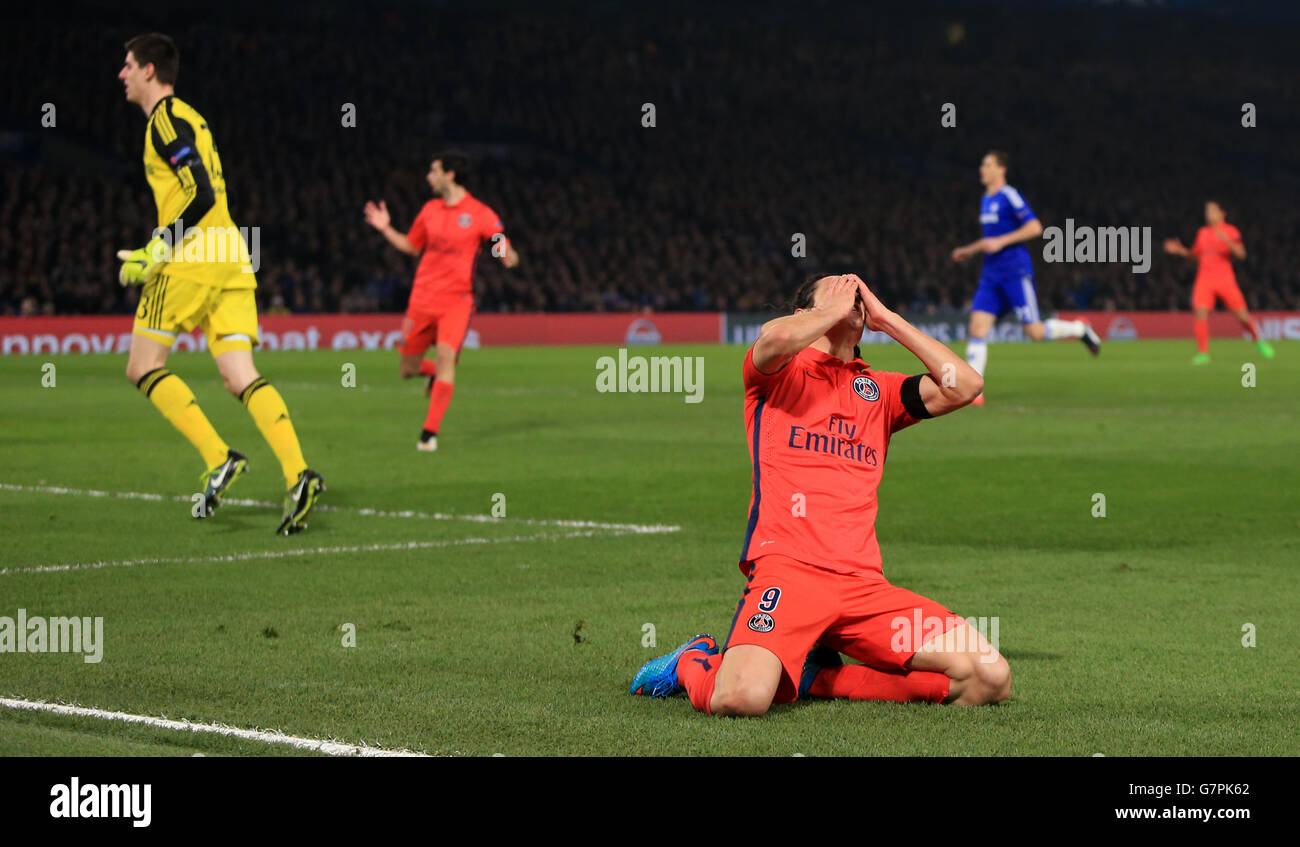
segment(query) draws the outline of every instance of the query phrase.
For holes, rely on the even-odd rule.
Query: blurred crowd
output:
[[[979,237],[979,159],[992,147],[1010,152],[1010,178],[1046,225],[1152,227],[1150,272],[1134,274],[1129,264],[1046,264],[1034,248],[1041,308],[1187,309],[1194,267],[1159,250],[1166,236],[1192,243],[1207,199],[1217,199],[1243,234],[1248,253],[1237,274],[1252,308],[1299,308],[1296,130],[1300,76],[1286,30],[1161,14],[1020,9],[1010,14],[976,4],[903,4],[887,13],[854,4],[809,3],[785,12],[760,4],[666,4],[544,8],[540,5],[420,3],[366,9],[325,4],[306,17],[249,16],[167,29],[182,49],[178,93],[209,120],[221,153],[235,222],[260,228],[259,307],[267,313],[401,311],[417,261],[397,253],[361,217],[365,201],[385,199],[398,229],[406,229],[430,194],[423,176],[435,149],[454,146],[474,156],[469,191],[498,211],[523,263],[510,272],[484,254],[475,279],[480,311],[747,310],[781,307],[808,271],[856,270],[894,307],[920,311],[967,307],[978,279],[978,263],[953,264],[950,250]],[[5,21],[0,66],[7,80],[0,102],[0,314],[122,313],[133,310],[136,292],[117,285],[115,251],[144,244],[157,221],[141,165],[145,117],[123,98],[117,76],[130,30],[114,7],[88,3],[83,15],[29,9],[32,16]],[[55,107],[55,126],[39,125],[47,103]],[[944,104],[953,104],[956,126],[943,126]],[[1253,104],[1254,127],[1242,126],[1245,103]]]

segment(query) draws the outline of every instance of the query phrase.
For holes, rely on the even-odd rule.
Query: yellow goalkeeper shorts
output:
[[[178,334],[199,327],[204,331],[209,350],[214,357],[233,350],[251,350],[259,344],[255,288],[225,289],[175,275],[162,273],[142,289],[133,327],[134,332],[171,348]]]

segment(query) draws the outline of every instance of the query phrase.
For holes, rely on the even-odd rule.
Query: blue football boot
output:
[[[837,651],[817,644],[807,656],[802,672],[798,693],[798,700],[814,699],[808,693],[818,673],[825,668],[838,667],[842,666],[843,660]]]
[[[679,692],[681,687],[678,681],[677,668],[681,655],[689,650],[698,650],[710,655],[717,655],[719,651],[715,639],[706,634],[700,634],[687,641],[670,653],[646,663],[636,674],[629,689],[630,694],[661,698],[668,697]]]

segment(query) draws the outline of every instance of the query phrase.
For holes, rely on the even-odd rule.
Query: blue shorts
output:
[[[980,283],[972,302],[972,310],[987,312],[999,317],[1010,311],[1014,311],[1018,320],[1023,324],[1030,324],[1040,321],[1037,299],[1032,274],[1011,276],[981,276]]]

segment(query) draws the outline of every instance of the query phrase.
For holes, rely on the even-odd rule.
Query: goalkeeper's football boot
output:
[[[307,528],[307,516],[321,493],[326,490],[325,482],[320,474],[310,469],[306,469],[301,472],[295,485],[289,488],[285,496],[283,518],[276,532],[280,535],[289,535],[298,533]]]
[[[1204,365],[1210,363],[1210,356],[1207,351],[1202,353],[1197,353],[1192,360],[1192,365],[1197,366]]]
[[[715,639],[706,634],[700,634],[687,641],[670,653],[646,663],[636,674],[629,689],[630,694],[648,696],[654,698],[665,698],[682,691],[677,674],[678,661],[686,651],[702,651],[709,657],[719,653]]]
[[[1090,324],[1084,321],[1084,333],[1080,340],[1087,348],[1093,356],[1098,356],[1101,348],[1101,339]]]
[[[1261,338],[1258,341],[1257,346],[1261,354],[1267,359],[1273,359],[1275,356],[1274,348],[1265,340]]]
[[[228,449],[227,458],[223,463],[203,473],[199,479],[204,485],[202,509],[194,515],[199,518],[205,518],[211,515],[220,504],[220,498],[238,478],[248,471],[247,456],[232,449]]]
[[[833,649],[816,644],[806,657],[801,676],[798,692],[798,700],[811,699],[809,691],[818,673],[823,669],[843,666],[843,662],[839,653]]]

